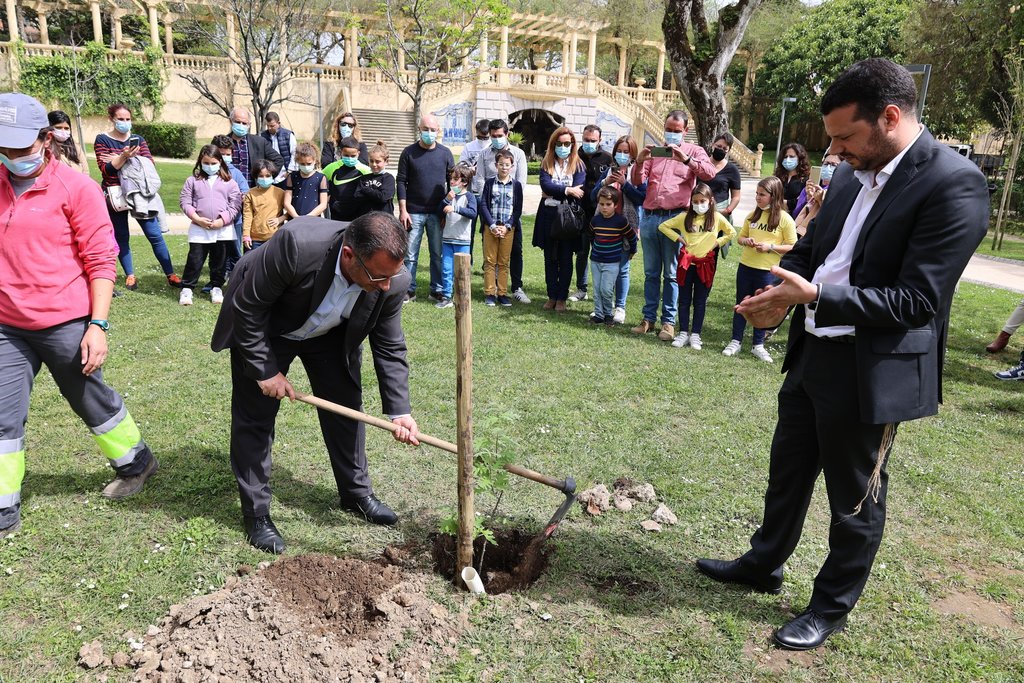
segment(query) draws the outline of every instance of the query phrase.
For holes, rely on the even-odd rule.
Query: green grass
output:
[[[993,250],[993,238],[994,232],[989,231],[985,239],[979,246],[976,253],[985,256],[993,256],[997,257],[1024,261],[1024,240],[1019,236],[1007,233],[1004,235],[1001,248],[997,250]]]
[[[527,246],[527,288],[536,303],[507,309],[482,306],[479,275],[474,275],[474,414],[515,411],[516,419],[506,432],[518,442],[518,463],[554,476],[574,475],[582,488],[624,476],[651,482],[681,522],[656,535],[638,528],[651,506],[589,519],[574,509],[554,539],[553,565],[526,594],[473,602],[457,658],[432,665],[437,681],[1019,681],[1024,679],[1024,552],[1024,466],[1021,461],[1023,386],[996,382],[990,372],[1007,367],[1019,348],[995,358],[980,352],[1020,295],[964,283],[955,302],[946,368],[945,404],[939,416],[903,425],[890,464],[889,522],[872,577],[846,631],[817,653],[789,658],[767,647],[768,633],[805,605],[827,546],[828,510],[820,484],[781,597],[750,594],[713,584],[692,570],[695,557],[739,555],[760,519],[783,341],[769,343],[777,363],[761,364],[745,352],[731,360],[718,353],[729,337],[736,257],[723,262],[709,304],[704,351],[681,350],[619,330],[594,329],[586,322],[587,304],[560,315],[542,311],[541,252]],[[192,308],[179,307],[142,238],[135,238],[140,290],[114,300],[106,379],[121,392],[162,467],[141,496],[122,503],[104,502],[97,494],[110,475],[102,458],[45,371],[36,380],[28,426],[23,532],[0,543],[0,681],[68,681],[83,675],[75,662],[79,645],[99,637],[109,653],[126,647],[122,633],[142,633],[174,604],[222,583],[238,566],[268,559],[243,541],[236,488],[228,461],[230,382],[227,355],[211,353],[207,342],[218,310],[200,295]],[[455,460],[441,451],[403,447],[378,430],[367,430],[370,467],[376,490],[405,520],[397,529],[374,528],[336,509],[336,493],[313,408],[286,402],[279,417],[275,446],[273,515],[293,554],[315,552],[376,557],[387,544],[422,539],[455,504]],[[447,440],[456,439],[454,314],[421,300],[404,307],[414,412],[423,430]],[[516,479],[500,507],[520,523],[538,530],[559,504],[557,492]],[[1000,630],[941,613],[935,603],[953,590],[978,595],[1015,616],[1016,630]],[[366,410],[381,412],[374,376],[368,361],[364,370]],[[638,259],[628,307],[629,322],[637,321],[642,298]],[[647,582],[650,588],[634,594],[613,586],[614,580]],[[179,264],[188,249],[183,237],[168,239]],[[299,388],[308,385],[298,363],[290,376]],[[494,499],[481,495],[478,506],[489,509]],[[110,681],[126,681],[126,672],[112,672]]]

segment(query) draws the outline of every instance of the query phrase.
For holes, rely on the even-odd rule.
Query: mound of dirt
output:
[[[136,681],[171,683],[229,683],[246,681],[349,682],[427,681],[432,659],[452,655],[462,620],[425,595],[429,576],[406,573],[392,566],[320,555],[288,556],[241,580],[232,577],[221,590],[172,607],[160,628],[150,627],[143,646],[132,657]]]

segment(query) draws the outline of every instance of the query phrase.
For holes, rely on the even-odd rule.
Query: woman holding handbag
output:
[[[110,131],[95,136],[94,150],[102,178],[102,186],[107,197],[107,210],[114,228],[114,234],[119,250],[118,258],[126,274],[125,285],[128,290],[136,290],[138,286],[130,247],[128,217],[129,209],[121,188],[120,171],[129,159],[137,155],[153,159],[145,139],[141,135],[131,133],[132,114],[125,104],[116,103],[107,108],[112,127]],[[170,286],[181,288],[181,278],[175,274],[168,249],[162,234],[158,217],[135,218],[149,242]]]
[[[544,250],[546,283],[548,300],[542,307],[546,310],[565,311],[573,270],[573,254],[579,250],[580,231],[585,225],[580,199],[584,196],[585,166],[578,155],[575,136],[569,128],[563,126],[555,130],[549,139],[547,150],[541,165],[540,178],[542,197],[536,217],[532,244]]]

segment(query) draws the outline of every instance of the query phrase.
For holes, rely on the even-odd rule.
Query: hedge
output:
[[[181,159],[193,158],[196,148],[196,126],[192,125],[163,122],[144,123],[135,121],[133,125],[132,132],[140,135],[145,138],[153,155]]]

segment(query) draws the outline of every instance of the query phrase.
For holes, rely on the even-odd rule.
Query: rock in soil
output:
[[[659,504],[652,514],[651,518],[652,520],[661,524],[674,525],[678,523],[678,520],[675,514],[664,504]]]
[[[650,532],[659,532],[662,530],[661,526],[658,522],[651,520],[645,520],[640,524],[643,529]]]
[[[157,634],[146,633],[146,649],[132,658],[136,681],[157,682],[185,680],[206,681],[304,682],[395,680],[424,681],[428,679],[419,662],[453,656],[461,621],[426,595],[430,576],[407,573],[396,567],[353,559],[338,559],[319,554],[283,558],[223,589],[183,604]]]
[[[581,505],[587,513],[594,516],[599,515],[610,508],[611,500],[611,495],[606,486],[602,484],[599,484],[580,493],[578,499]]]
[[[618,510],[624,512],[628,512],[632,510],[633,506],[633,501],[618,490],[613,495],[614,507]]]
[[[79,664],[87,669],[93,669],[98,667],[103,664],[104,660],[103,647],[100,641],[96,640],[87,644],[83,644],[79,651]]]

